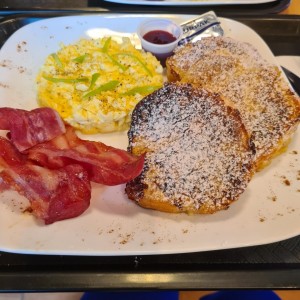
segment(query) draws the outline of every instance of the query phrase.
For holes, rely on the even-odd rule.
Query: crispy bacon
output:
[[[0,174],[0,191],[11,189],[18,191],[22,195],[29,199],[32,211],[35,216],[45,221],[45,224],[49,224],[59,220],[70,218],[80,215],[88,208],[90,202],[91,190],[87,172],[80,165],[69,165],[63,169],[51,170],[38,166],[32,165],[32,162],[28,161],[27,155],[19,152],[10,141],[0,136],[0,165],[4,168]]]
[[[27,156],[24,154],[19,152],[13,144],[8,140],[6,138],[0,137],[0,166],[5,167],[12,166],[16,166],[22,164],[24,164],[27,160]]]
[[[3,182],[5,181],[0,177],[0,192],[2,192],[8,189],[9,189],[9,186],[5,183],[7,182]]]
[[[1,170],[7,168],[11,166],[16,166],[24,164],[26,160],[26,155],[24,155],[18,151],[10,141],[2,137],[0,137],[0,168]],[[0,192],[7,190],[10,188],[8,184],[4,181],[2,177],[0,177]]]
[[[66,127],[57,113],[49,108],[41,108],[30,111],[8,108],[0,108],[0,130],[9,130],[10,140],[0,137],[0,177],[0,192],[6,189],[13,189],[30,200],[32,213],[38,218],[44,220],[46,225],[61,220],[75,217],[83,213],[90,206],[91,190],[90,180],[99,183],[107,185],[114,185],[125,183],[139,175],[142,170],[144,162],[144,156],[137,157],[123,150],[108,146],[100,142],[87,141],[79,138],[72,127]]]
[[[0,109],[0,129],[10,131],[9,135],[14,145],[19,151],[23,151],[39,143],[48,141],[65,132],[65,127],[64,123],[56,111],[50,108],[45,107],[43,108],[39,108],[29,111],[5,107]]]
[[[67,127],[66,133],[48,142],[40,144],[28,150],[28,157],[40,165],[51,169],[61,167],[75,162],[83,166],[88,172],[91,181],[107,185],[116,185],[125,183],[139,175],[142,170],[144,162],[144,156],[137,157],[123,150],[108,146],[100,142],[87,141],[79,138],[72,127]]]
[[[12,189],[24,196],[30,201],[33,214],[39,219],[44,220],[45,224],[50,224],[57,221],[75,217],[83,213],[90,206],[91,190],[90,183],[87,172],[79,165],[68,165],[62,169],[50,170],[39,166],[23,164],[25,165],[13,166],[5,169],[0,173],[0,177],[3,182]]]

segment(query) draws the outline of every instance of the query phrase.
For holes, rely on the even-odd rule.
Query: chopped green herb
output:
[[[110,55],[108,53],[107,55],[111,61],[121,69],[124,71],[125,71],[129,68],[128,67],[121,64],[114,58]]]
[[[71,60],[77,63],[83,63],[85,59],[86,59],[88,55],[86,54],[79,56]]]
[[[136,87],[122,94],[125,95],[133,95],[138,93],[139,94],[143,94],[141,95],[148,94],[149,94],[160,88],[160,86],[139,86],[141,87]]]
[[[136,56],[129,53],[118,53],[114,55],[117,56],[126,56],[130,57],[134,59],[143,67],[146,72],[147,73],[152,77],[153,75],[151,71],[150,71],[145,63]]]
[[[108,49],[110,45],[111,41],[111,37],[108,37],[110,38],[106,38],[108,39],[106,40],[104,45],[102,49],[102,52],[107,53],[108,51]]]
[[[92,76],[90,85],[88,89],[89,90],[93,89],[94,86],[96,82],[100,75],[100,73],[94,73]]]
[[[61,68],[63,68],[63,64],[60,59],[56,53],[52,53],[51,55],[53,58],[56,64]]]
[[[90,80],[86,77],[74,78],[58,78],[43,76],[43,78],[49,81],[56,83],[61,83],[59,82],[74,84],[72,83],[87,82]]]
[[[119,83],[119,81],[114,80],[102,85],[95,89],[90,92],[89,92],[82,96],[85,97],[83,98],[92,97],[105,91],[107,91],[114,90],[115,88]]]

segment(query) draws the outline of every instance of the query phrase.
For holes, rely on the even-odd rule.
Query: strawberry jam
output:
[[[166,31],[162,30],[154,30],[146,33],[143,37],[145,40],[151,43],[156,44],[168,44],[174,42],[176,39],[176,37],[170,33]]]

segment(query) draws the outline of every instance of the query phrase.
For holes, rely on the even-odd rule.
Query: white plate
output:
[[[0,250],[21,253],[96,255],[131,255],[177,253],[241,247],[269,243],[295,236],[300,233],[300,134],[298,130],[286,153],[274,160],[272,164],[263,171],[255,175],[248,188],[239,200],[231,206],[229,210],[206,216],[200,215],[193,216],[169,214],[144,209],[127,199],[124,193],[124,185],[109,187],[94,184],[90,208],[82,215],[74,219],[66,220],[46,226],[38,222],[29,214],[21,212],[26,205],[26,200],[13,191],[0,194]],[[74,43],[80,38],[99,37],[105,35],[130,36],[134,41],[138,42],[135,32],[138,24],[145,18],[158,16],[156,15],[109,15],[76,16],[47,19],[33,23],[22,28],[9,38],[0,52],[0,106],[31,109],[37,107],[35,81],[36,74],[48,54],[58,50],[61,43]],[[225,34],[239,40],[249,42],[256,46],[266,59],[275,63],[275,58],[263,40],[251,28],[232,20],[220,18]],[[127,144],[126,133],[119,134],[88,136],[84,138],[97,139],[114,146],[126,148]],[[178,15],[161,15],[179,23],[197,17]]]
[[[104,1],[122,4],[141,5],[165,6],[198,6],[219,5],[232,5],[255,4],[259,4],[273,2],[276,0],[106,0]]]

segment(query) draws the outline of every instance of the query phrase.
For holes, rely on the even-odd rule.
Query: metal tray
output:
[[[0,252],[0,291],[83,291],[99,289],[172,289],[178,290],[241,288],[300,289],[300,236],[291,239],[267,245],[234,249],[184,254],[145,256],[107,257],[93,257],[30,255],[22,255]],[[259,33],[271,48],[275,55],[300,55],[300,17],[292,16],[231,16],[235,19],[251,27]],[[12,33],[24,25],[42,18],[51,17],[64,14],[55,12],[38,12],[40,13],[11,15],[0,20],[0,41],[1,45]]]

